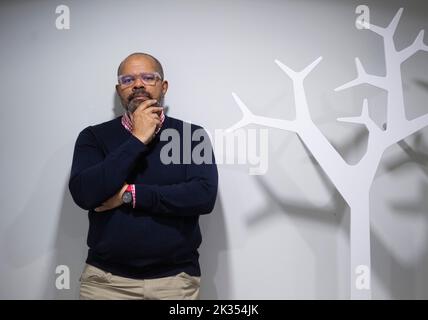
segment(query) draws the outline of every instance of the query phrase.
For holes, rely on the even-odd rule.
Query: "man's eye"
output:
[[[133,77],[129,76],[125,77],[122,78],[122,83],[124,84],[128,84],[132,83],[133,79]]]
[[[155,76],[153,75],[145,75],[141,78],[145,81],[153,81],[155,80]]]

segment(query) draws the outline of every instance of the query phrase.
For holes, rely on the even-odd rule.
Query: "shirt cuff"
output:
[[[135,210],[136,204],[136,195],[135,186],[136,185],[132,184],[130,186],[132,194],[132,206]]]

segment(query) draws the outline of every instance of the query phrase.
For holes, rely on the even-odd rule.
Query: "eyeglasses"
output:
[[[118,78],[118,82],[121,86],[126,87],[133,85],[137,79],[138,78],[140,78],[144,85],[153,86],[156,84],[157,80],[162,80],[162,78],[159,73],[156,72],[152,73],[148,73],[144,72],[137,75],[120,75]]]

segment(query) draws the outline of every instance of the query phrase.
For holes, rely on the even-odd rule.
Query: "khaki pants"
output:
[[[117,276],[90,265],[87,263],[80,278],[80,299],[85,300],[129,300],[152,299],[158,300],[161,299],[182,299],[195,300],[199,299],[200,277],[191,276],[183,272],[174,276],[145,280],[133,279]]]

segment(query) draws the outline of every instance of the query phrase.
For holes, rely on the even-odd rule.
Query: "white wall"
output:
[[[359,115],[363,97],[369,98],[372,116],[379,124],[385,116],[386,94],[375,87],[363,86],[337,93],[332,90],[356,76],[354,57],[359,56],[369,72],[381,75],[385,73],[381,38],[372,33],[355,28],[355,7],[361,3],[370,6],[372,22],[385,27],[400,7],[405,8],[396,36],[398,49],[411,44],[420,29],[427,29],[428,5],[422,1],[254,1],[13,1],[0,3],[1,126],[0,299],[41,299],[48,298],[75,299],[78,293],[78,280],[86,254],[87,216],[72,201],[67,185],[75,138],[84,127],[111,119],[121,112],[114,90],[117,64],[129,53],[137,51],[149,52],[162,61],[170,87],[167,97],[169,115],[200,124],[211,131],[230,127],[242,116],[230,93],[237,92],[255,114],[291,120],[294,116],[294,100],[291,82],[273,62],[275,58],[298,70],[322,55],[324,59],[306,81],[306,92],[314,121],[347,161],[354,163],[364,154],[367,140],[364,128],[335,121],[339,117]],[[326,299],[349,298],[349,208],[296,136],[285,131],[269,129],[269,171],[263,176],[250,176],[246,165],[219,165],[219,194],[214,213],[200,218],[204,239],[200,252],[203,276],[202,299],[282,299],[293,298]],[[427,128],[385,152],[371,191],[372,298],[428,298],[428,201]],[[403,86],[408,118],[427,113],[428,85],[428,53],[419,53],[403,65]],[[55,289],[56,265],[68,265],[71,271],[71,290]],[[57,30],[55,9],[60,3],[70,7],[71,30]]]

